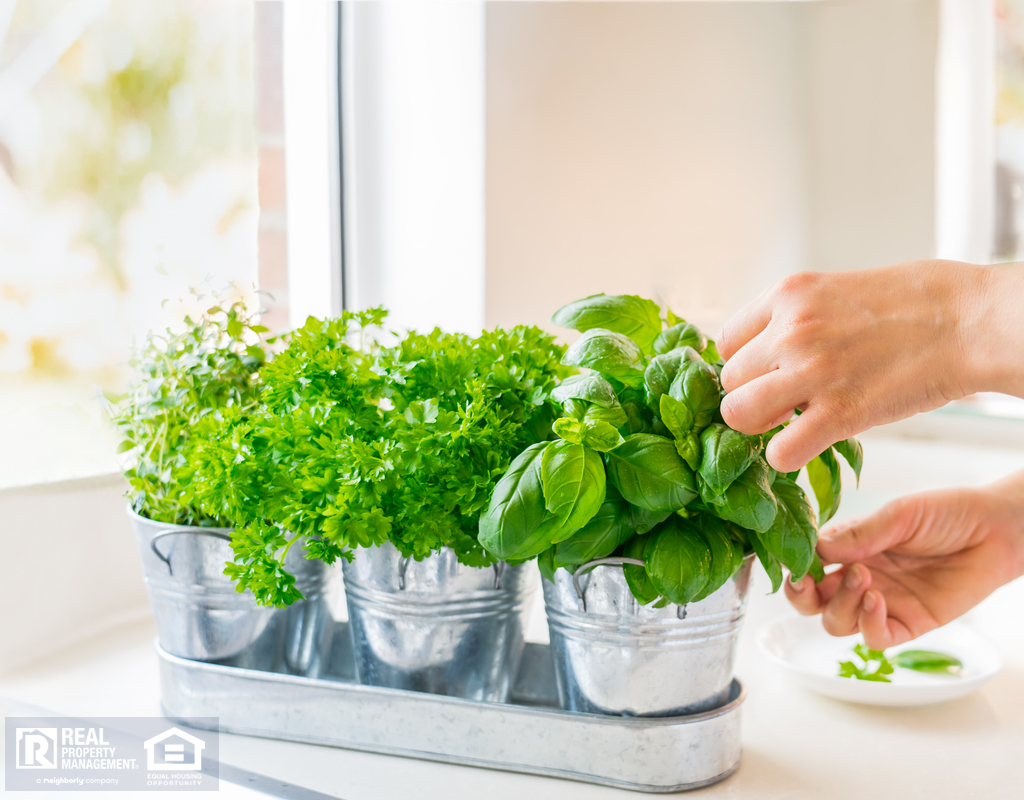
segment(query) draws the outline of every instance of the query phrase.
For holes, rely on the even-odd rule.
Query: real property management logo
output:
[[[215,718],[185,718],[172,721],[162,717],[147,717],[87,719],[37,716],[33,717],[6,717],[4,723],[4,788],[8,791],[216,791],[218,787],[219,720]]]

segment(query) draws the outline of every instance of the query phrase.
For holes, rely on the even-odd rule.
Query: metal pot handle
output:
[[[590,561],[578,567],[573,574],[573,584],[578,599],[584,612],[586,612],[586,602],[583,590],[580,585],[579,579],[582,574],[598,566],[609,565],[622,565],[627,564],[639,566],[644,566],[644,561],[640,559],[623,557],[608,557]]]
[[[169,574],[173,576],[173,571],[169,555],[165,557],[157,547],[157,541],[162,538],[167,536],[183,534],[202,535],[209,536],[231,542],[231,536],[224,532],[199,528],[192,529],[166,529],[155,534],[150,543],[151,549],[158,558],[168,566]]]

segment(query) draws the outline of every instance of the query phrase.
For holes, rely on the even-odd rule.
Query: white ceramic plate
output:
[[[889,656],[909,648],[935,650],[955,656],[964,663],[959,676],[934,675],[898,668],[890,676],[891,684],[837,677],[838,663],[843,660],[861,661],[853,656],[851,648],[862,640],[859,635],[838,638],[828,635],[821,626],[820,617],[803,617],[795,613],[782,616],[763,625],[757,632],[757,642],[762,652],[799,684],[815,692],[838,699],[865,704],[888,706],[913,706],[941,702],[964,696],[980,687],[1003,667],[1003,658],[993,645],[962,623],[954,622],[928,633],[909,643],[886,651]]]

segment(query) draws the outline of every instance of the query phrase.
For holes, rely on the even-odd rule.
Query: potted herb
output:
[[[523,646],[522,623],[531,584],[529,570],[504,563],[481,547],[475,533],[494,486],[520,449],[548,437],[559,406],[549,395],[567,369],[558,363],[564,351],[539,329],[520,327],[480,334],[410,333],[385,346],[379,342],[386,312],[376,308],[325,321],[312,318],[291,336],[288,347],[262,372],[262,404],[256,411],[225,417],[206,433],[197,454],[196,492],[206,509],[220,506],[237,527],[231,576],[265,603],[287,605],[295,596],[283,555],[302,546],[310,557],[329,562],[342,558],[358,679],[365,683],[448,694],[482,700],[505,700]]]
[[[747,436],[728,427],[720,416],[722,362],[713,343],[694,326],[640,297],[598,295],[569,304],[554,314],[553,322],[584,334],[567,350],[562,363],[588,372],[568,378],[553,393],[565,412],[553,424],[556,440],[532,444],[517,456],[497,485],[480,523],[479,542],[496,557],[515,562],[537,557],[541,570],[560,696],[564,708],[612,714],[657,715],[702,711],[720,704],[729,696],[735,642],[742,616],[753,556],[761,561],[777,591],[786,566],[795,580],[822,570],[815,554],[817,527],[814,511],[796,480],[797,473],[779,474],[764,460],[764,446],[781,427],[760,436]],[[863,452],[854,438],[831,447],[808,464],[806,472],[818,501],[822,524],[836,511],[841,490],[838,454],[847,459],[859,476]]]
[[[183,330],[149,335],[130,361],[133,376],[127,394],[112,400],[107,410],[124,438],[117,452],[127,454],[125,475],[129,484],[129,508],[162,647],[174,655],[201,660],[223,660],[266,647],[272,650],[281,626],[273,609],[258,608],[252,593],[239,594],[222,570],[229,553],[230,518],[202,509],[192,493],[195,463],[192,457],[198,430],[224,415],[244,414],[258,405],[258,372],[266,364],[266,352],[259,336],[267,330],[257,324],[241,302],[215,304],[197,321],[186,316]],[[322,567],[302,573],[311,597],[316,595],[324,580]]]

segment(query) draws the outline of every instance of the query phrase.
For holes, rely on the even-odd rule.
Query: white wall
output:
[[[562,303],[595,292],[634,292],[661,299],[711,332],[742,304],[780,276],[795,270],[867,267],[933,254],[934,68],[938,0],[880,0],[876,2],[766,3],[489,3],[487,9],[487,325],[543,324]]]

